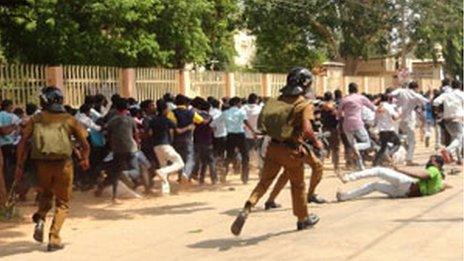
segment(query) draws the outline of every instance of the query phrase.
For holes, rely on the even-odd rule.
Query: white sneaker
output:
[[[163,181],[162,184],[162,194],[165,195],[170,194],[170,185],[168,181]]]

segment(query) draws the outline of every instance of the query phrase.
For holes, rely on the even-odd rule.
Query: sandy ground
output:
[[[452,189],[431,197],[407,199],[388,199],[379,194],[355,201],[339,203],[333,202],[325,205],[310,205],[310,211],[318,214],[322,220],[313,229],[296,232],[296,218],[292,215],[289,187],[284,190],[277,201],[283,205],[281,209],[265,212],[262,207],[264,199],[248,219],[240,237],[234,237],[229,231],[230,225],[257,181],[256,177],[247,185],[239,185],[238,176],[233,176],[227,186],[196,188],[189,191],[181,191],[179,195],[128,200],[119,205],[113,205],[107,198],[95,199],[90,192],[86,194],[78,192],[74,194],[70,218],[66,221],[62,234],[66,248],[62,251],[51,253],[45,252],[46,245],[34,242],[31,236],[33,225],[29,218],[34,208],[30,203],[22,204],[20,210],[26,219],[12,223],[0,223],[0,260],[7,260],[222,260],[463,260],[463,178],[461,174],[447,177],[446,181],[453,185]],[[326,160],[326,172],[318,190],[319,194],[334,202],[336,189],[348,189],[367,181],[344,185],[330,171],[330,164]],[[432,149],[419,148],[416,157],[418,162],[424,163]]]

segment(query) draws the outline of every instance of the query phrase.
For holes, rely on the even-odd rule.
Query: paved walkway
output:
[[[284,190],[278,200],[283,205],[281,209],[268,212],[263,211],[262,202],[248,220],[240,237],[230,235],[229,227],[257,180],[252,180],[248,186],[240,185],[236,175],[229,186],[210,188],[206,187],[200,191],[183,192],[178,195],[145,199],[127,200],[120,205],[111,205],[108,199],[95,199],[89,194],[75,193],[70,217],[65,224],[62,234],[66,247],[62,252],[44,253],[45,246],[34,242],[31,237],[33,224],[27,219],[16,223],[0,223],[0,260],[7,260],[227,260],[463,260],[463,173],[453,176],[448,176],[446,180],[453,188],[435,196],[409,199],[386,199],[378,193],[362,200],[322,205],[311,205],[310,210],[320,215],[321,220],[315,228],[301,232],[296,231],[295,219],[292,215],[289,187]],[[334,201],[337,187],[348,189],[362,182],[344,185],[328,170],[319,188],[319,194]],[[429,151],[422,147],[416,154],[418,162],[425,163]],[[33,207],[25,205],[20,209],[25,216],[33,211]]]

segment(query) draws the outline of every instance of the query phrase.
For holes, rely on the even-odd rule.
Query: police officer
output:
[[[45,87],[40,97],[42,112],[35,115],[25,126],[17,151],[17,165],[15,175],[18,181],[22,178],[24,165],[28,152],[29,141],[32,140],[31,157],[35,163],[38,185],[41,193],[38,202],[38,210],[33,216],[33,220],[36,224],[33,237],[37,242],[43,242],[45,217],[52,206],[53,197],[55,197],[55,211],[49,234],[48,251],[55,251],[63,248],[59,234],[69,210],[69,202],[72,190],[73,174],[73,162],[71,158],[74,149],[71,139],[72,135],[81,146],[79,165],[85,170],[89,168],[89,145],[87,141],[87,132],[76,119],[66,112],[63,103],[64,98],[62,92],[56,87]]]
[[[307,68],[297,67],[291,70],[287,77],[287,84],[280,90],[281,94],[278,100],[294,106],[290,118],[293,128],[292,137],[284,141],[279,141],[273,138],[268,147],[264,161],[262,173],[262,177],[246,202],[244,207],[237,217],[231,227],[231,232],[235,235],[239,235],[247,217],[253,207],[265,193],[275,178],[282,168],[287,172],[291,183],[291,192],[293,207],[293,213],[298,218],[297,225],[297,229],[301,230],[309,228],[316,224],[319,220],[318,216],[314,214],[308,214],[305,191],[304,172],[304,163],[309,155],[308,151],[301,145],[304,140],[310,140],[314,145],[318,149],[322,148],[322,144],[316,138],[311,126],[310,120],[313,118],[313,109],[311,104],[307,102],[305,96],[310,90],[313,78],[313,76]]]

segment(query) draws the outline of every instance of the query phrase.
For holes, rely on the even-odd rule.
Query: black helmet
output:
[[[40,102],[42,107],[46,110],[51,112],[58,113],[66,112],[66,111],[63,105],[64,101],[64,97],[60,89],[54,86],[49,86],[44,88],[43,87],[40,97]]]
[[[311,85],[313,78],[313,76],[311,72],[307,69],[303,67],[296,67],[292,69],[288,72],[287,78],[287,82],[286,84],[280,91],[283,95],[292,96],[304,94],[306,92],[306,88]]]

